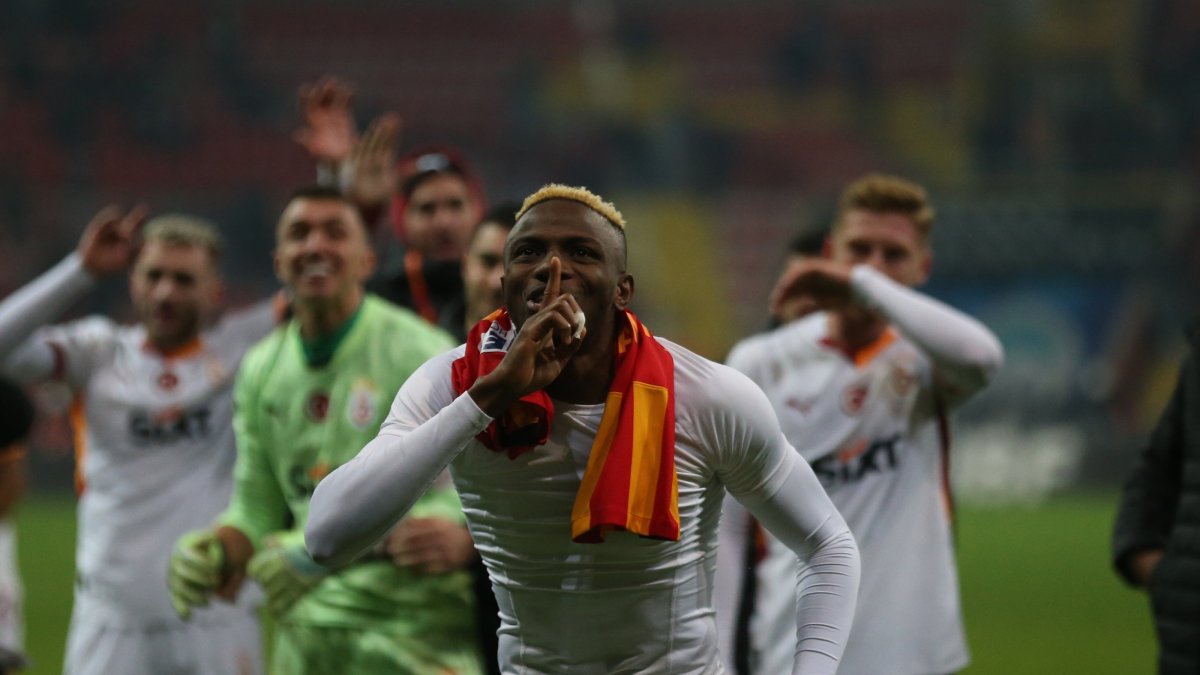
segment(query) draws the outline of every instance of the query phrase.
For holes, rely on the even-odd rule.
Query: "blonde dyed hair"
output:
[[[933,226],[935,211],[929,201],[927,191],[915,182],[893,175],[874,173],[862,177],[850,184],[841,194],[834,229],[838,229],[842,224],[846,215],[852,210],[863,210],[881,213],[894,213],[904,215],[911,220],[921,240],[927,241]]]
[[[564,199],[583,204],[604,217],[624,232],[626,226],[624,218],[618,209],[610,202],[604,200],[594,193],[583,187],[575,187],[558,184],[548,184],[526,198],[516,215],[516,220],[520,220],[531,208],[543,202],[555,199]]]
[[[199,247],[206,251],[215,265],[221,260],[225,249],[225,243],[214,224],[201,218],[180,214],[165,214],[149,220],[143,228],[142,237],[145,242],[159,242],[167,245]]]

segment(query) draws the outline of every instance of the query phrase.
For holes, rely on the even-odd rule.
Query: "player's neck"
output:
[[[185,336],[169,338],[156,336],[147,338],[145,344],[151,349],[162,356],[170,358],[182,356],[198,348],[200,343],[199,334],[190,334]]]
[[[853,354],[874,343],[880,338],[887,329],[889,324],[885,318],[875,313],[862,310],[856,309],[850,311],[832,312],[828,315],[828,327],[829,337],[847,352]]]
[[[364,295],[361,289],[357,289],[355,293],[349,295],[345,298],[327,303],[297,303],[294,309],[301,336],[304,340],[315,340],[336,334],[357,312],[363,301]]]

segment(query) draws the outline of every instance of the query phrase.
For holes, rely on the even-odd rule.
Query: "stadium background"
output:
[[[403,116],[402,148],[433,140],[459,144],[478,163],[492,200],[522,196],[548,180],[587,185],[620,204],[630,221],[631,265],[640,282],[637,308],[656,331],[719,360],[734,341],[765,325],[765,296],[792,234],[827,223],[839,187],[869,169],[899,172],[927,184],[939,209],[934,276],[925,290],[983,319],[1005,343],[1009,361],[995,385],[960,413],[954,460],[964,594],[976,673],[1149,673],[1153,649],[1146,603],[1109,573],[1107,542],[1117,483],[1169,393],[1182,347],[1180,328],[1199,306],[1200,208],[1195,187],[1200,161],[1200,5],[1189,0],[863,0],[788,2],[665,1],[483,2],[288,1],[7,0],[0,35],[0,295],[10,292],[69,252],[88,217],[103,203],[145,201],[156,210],[196,212],[218,221],[234,245],[226,267],[241,301],[273,287],[267,260],[273,220],[289,189],[312,180],[313,169],[290,135],[298,124],[297,85],[328,72],[355,84],[359,126],[389,109]],[[72,541],[70,432],[62,420],[63,391],[38,391],[46,415],[36,437],[30,499],[19,517],[30,648],[41,672],[56,672],[70,604]],[[122,283],[110,282],[76,313],[100,310],[129,316]]]

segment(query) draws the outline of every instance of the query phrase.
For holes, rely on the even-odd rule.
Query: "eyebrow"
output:
[[[586,244],[597,248],[601,248],[603,244],[598,238],[585,235],[577,235],[562,240],[563,244],[568,246],[573,245]],[[543,236],[531,235],[522,235],[509,241],[507,246],[513,246],[525,243],[535,243],[544,244],[550,239]]]

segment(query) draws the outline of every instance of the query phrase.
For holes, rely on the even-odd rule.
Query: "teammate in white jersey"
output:
[[[953,672],[968,663],[959,602],[947,477],[947,412],[986,385],[1002,363],[1002,346],[981,323],[910,288],[925,282],[932,264],[928,238],[934,215],[922,187],[897,177],[868,175],[846,188],[823,258],[799,261],[787,268],[772,298],[775,305],[805,294],[825,310],[742,342],[730,354],[728,364],[747,375],[767,393],[789,442],[808,460],[857,539],[862,554],[862,578],[855,624],[838,673],[853,675],[926,675]],[[777,540],[767,535],[755,579],[754,609],[749,619],[750,672],[765,675],[784,672],[793,648],[786,604],[798,562]],[[736,598],[744,567],[738,555],[752,531],[743,511],[728,499],[722,522],[718,591],[723,656],[731,664],[730,642],[737,612]]]
[[[625,310],[633,294],[633,279],[626,271],[624,222],[616,208],[583,189],[547,186],[527,199],[505,249],[504,295],[510,326],[498,312],[482,339],[474,332],[468,344],[429,361],[404,384],[378,437],[316,487],[306,532],[309,551],[320,561],[339,564],[366,549],[394,523],[448,464],[462,500],[472,535],[490,573],[501,611],[500,666],[511,673],[720,673],[711,591],[719,511],[725,488],[735,495],[808,565],[800,577],[791,617],[800,646],[789,669],[798,673],[834,673],[853,618],[858,578],[858,554],[852,538],[803,458],[788,445],[763,394],[745,376],[651,335]],[[505,454],[483,444],[479,437],[506,438],[498,425],[518,418],[514,404],[532,399],[550,403],[548,425],[538,419],[513,431],[518,435],[541,424],[541,441]],[[639,451],[609,494],[591,490],[594,469],[609,469],[624,430],[645,442],[666,433],[674,442],[632,444]],[[671,363],[661,387],[634,378],[632,390],[617,391],[633,342]],[[673,461],[668,489],[676,530],[667,536],[643,525],[662,514],[660,503],[635,509]],[[577,543],[579,523],[595,518],[600,501],[628,512],[623,524],[602,528],[603,543]],[[499,361],[458,396],[460,366],[472,353]],[[627,400],[632,400],[634,431],[624,426]],[[651,411],[674,414],[670,425]]]
[[[177,617],[169,601],[166,578],[171,547],[182,533],[210,524],[227,503],[232,489],[235,452],[232,425],[232,379],[247,348],[268,333],[274,322],[269,302],[211,325],[222,290],[218,269],[222,243],[211,225],[183,216],[164,216],[146,224],[141,250],[134,245],[145,213],[139,209],[123,215],[112,206],[99,212],[83,233],[77,252],[0,303],[0,361],[7,373],[24,382],[59,378],[74,389],[79,498],[76,591],[64,670],[71,675],[189,673],[202,674],[257,673],[261,671],[259,632],[252,607],[222,603],[199,613],[187,625]],[[141,322],[123,327],[102,316],[45,328],[104,276],[116,274],[130,267],[130,293]]]
[[[29,665],[24,655],[23,591],[18,567],[15,528],[11,520],[12,511],[23,495],[25,484],[25,442],[32,428],[35,413],[33,403],[21,388],[6,378],[0,378],[0,675],[18,671]]]

